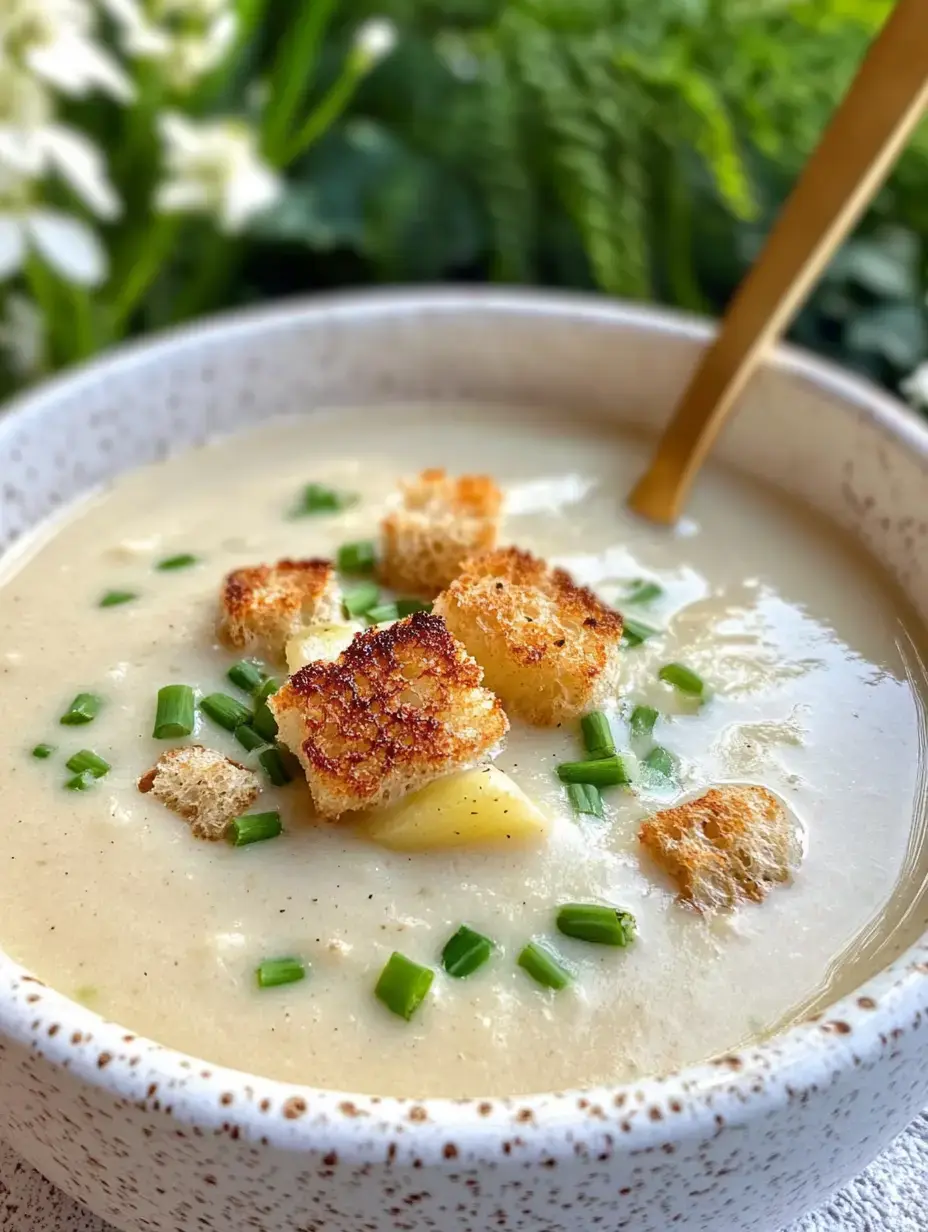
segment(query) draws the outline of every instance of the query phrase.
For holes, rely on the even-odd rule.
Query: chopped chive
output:
[[[41,759],[48,759],[55,752],[56,746],[46,743],[39,743],[32,749],[31,754],[34,758]]]
[[[242,724],[235,728],[234,733],[236,739],[247,751],[253,751],[266,745],[268,741],[254,729],[254,727],[246,723]]]
[[[680,663],[669,663],[660,668],[658,675],[660,679],[687,694],[695,696],[703,696],[705,689],[705,684],[701,677],[691,669]]]
[[[432,612],[433,608],[432,604],[416,598],[398,598],[395,604],[399,618],[404,618],[419,612]]]
[[[377,561],[376,546],[373,540],[367,540],[344,544],[338,550],[336,560],[338,569],[344,573],[357,575],[372,573],[376,566]]]
[[[634,940],[637,922],[631,913],[607,906],[570,903],[559,908],[556,920],[558,930],[567,936],[590,943],[626,947]]]
[[[66,781],[65,785],[68,790],[79,791],[85,791],[91,788],[96,781],[97,776],[91,770],[84,770],[74,775],[71,779]]]
[[[251,727],[262,738],[265,743],[273,742],[278,736],[278,724],[266,702],[261,702],[255,709],[251,722]]]
[[[643,605],[654,601],[664,594],[663,588],[656,583],[642,579],[633,579],[629,585],[629,589],[623,597],[623,602],[635,605]]]
[[[604,786],[628,784],[635,780],[637,767],[637,760],[633,754],[626,752],[608,757],[567,763],[563,763],[557,767],[558,776],[564,782],[590,784],[600,787]]]
[[[183,569],[198,563],[199,557],[189,553],[181,553],[161,560],[156,563],[155,569],[159,571],[173,571]]]
[[[269,675],[261,684],[255,694],[255,701],[257,705],[266,702],[267,698],[279,691],[283,682],[279,679]]]
[[[162,687],[158,693],[153,735],[154,739],[166,739],[187,736],[193,732],[195,724],[195,699],[193,690],[189,685],[177,684]]]
[[[97,715],[103,703],[101,698],[95,695],[87,693],[81,693],[76,696],[60,719],[61,725],[79,725],[91,722]]]
[[[442,951],[442,961],[445,971],[454,978],[465,978],[485,964],[490,958],[494,948],[493,942],[488,938],[463,924],[445,945]]]
[[[674,779],[676,772],[677,764],[675,756],[662,746],[655,746],[644,759],[644,763],[648,770],[667,779]]]
[[[66,767],[77,775],[87,771],[96,778],[104,777],[111,770],[111,765],[92,751],[84,749],[71,756],[66,763]]]
[[[107,608],[122,605],[135,600],[139,597],[137,592],[124,591],[118,590],[111,590],[104,593],[98,602],[98,607],[103,608]]]
[[[279,812],[263,812],[265,813],[248,814],[235,817],[230,824],[226,835],[232,845],[238,847],[272,839],[280,835],[283,830]]]
[[[581,728],[587,753],[593,758],[604,758],[615,754],[616,749],[610,725],[607,716],[601,711],[596,711],[581,717]]]
[[[286,785],[292,781],[293,777],[279,747],[269,747],[259,754],[258,760],[273,785],[278,787]]]
[[[291,517],[300,517],[328,513],[336,513],[355,505],[359,499],[355,494],[341,492],[317,483],[310,483],[305,486],[291,511]]]
[[[517,964],[533,979],[542,986],[556,990],[561,990],[571,982],[571,974],[555,954],[539,943],[533,941],[527,944],[518,956]]]
[[[652,637],[658,635],[661,631],[654,627],[631,617],[623,616],[623,622],[622,643],[628,647],[635,647]]]
[[[393,602],[380,604],[371,608],[364,613],[364,617],[369,626],[371,626],[399,619],[399,612],[397,603]]]
[[[651,737],[655,725],[659,717],[659,713],[655,708],[644,705],[636,705],[631,714],[629,722],[630,732],[633,738],[642,739]]]
[[[568,782],[567,787],[568,798],[577,814],[595,816],[599,818],[603,818],[603,801],[598,787],[591,784],[575,782]]]
[[[254,694],[263,684],[267,678],[267,674],[262,670],[262,666],[256,660],[243,660],[229,668],[226,676],[232,684],[249,694]]]
[[[430,968],[419,965],[398,952],[394,952],[382,970],[375,987],[375,996],[393,1013],[409,1021],[428,993],[433,981],[434,973]]]
[[[233,698],[221,693],[213,693],[200,700],[199,707],[210,719],[227,730],[234,732],[236,728],[252,720],[252,713],[245,705]]]
[[[379,590],[376,584],[372,582],[365,582],[345,592],[343,599],[343,606],[347,617],[355,617],[362,616],[377,604],[379,600]]]
[[[306,976],[306,967],[301,959],[293,957],[287,957],[278,959],[266,960],[260,964],[256,970],[256,977],[259,988],[269,988],[289,984],[303,980]]]

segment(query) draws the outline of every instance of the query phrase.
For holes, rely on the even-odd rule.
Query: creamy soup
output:
[[[15,551],[0,574],[0,757],[4,826],[0,863],[0,937],[6,950],[53,985],[129,1028],[216,1063],[338,1089],[411,1095],[509,1094],[624,1080],[694,1062],[759,1038],[857,983],[901,948],[924,871],[924,696],[916,622],[884,577],[847,542],[802,510],[730,473],[710,472],[698,488],[687,520],[673,533],[637,522],[622,502],[645,457],[644,445],[601,423],[509,410],[412,408],[323,415],[271,423],[247,437],[226,439],[121,478]],[[663,591],[642,616],[665,631],[627,652],[615,712],[619,744],[629,704],[648,702],[662,713],[655,735],[680,761],[674,788],[607,789],[604,819],[575,816],[553,768],[583,754],[577,723],[546,731],[514,722],[498,762],[552,819],[546,842],[527,847],[399,855],[372,845],[347,824],[314,824],[305,781],[263,791],[256,808],[281,810],[282,837],[243,849],[196,840],[185,823],[135,784],[166,748],[151,736],[157,690],[172,681],[234,693],[224,674],[236,658],[216,643],[215,618],[222,576],[242,564],[331,554],[344,542],[371,537],[399,477],[434,465],[494,474],[507,498],[502,539],[538,553],[614,602],[632,578],[654,579]],[[804,858],[791,883],[730,914],[706,918],[677,903],[675,887],[644,857],[636,836],[642,818],[689,792],[732,781],[764,784],[787,802],[803,832]],[[588,945],[555,934],[553,911],[569,901],[611,903],[635,914],[639,937],[625,950]],[[377,976],[394,949],[438,971],[429,996],[411,1022],[392,1016],[372,995]],[[468,980],[451,980],[439,970],[442,945],[464,921],[497,943],[492,959]],[[531,937],[552,939],[576,975],[562,992],[542,991],[515,963]],[[296,519],[286,515],[309,480],[358,493],[360,501],[342,512]],[[696,711],[656,676],[673,659],[701,673],[713,696]],[[302,955],[310,975],[298,984],[259,991],[253,973],[263,958]],[[66,790],[68,756],[89,747],[113,767],[87,791]],[[94,722],[71,728],[57,722],[73,696],[85,690],[104,699]],[[193,740],[248,762],[234,738],[201,715]],[[186,568],[158,571],[157,561],[188,552],[198,559]],[[137,593],[133,602],[100,608],[108,591]],[[45,760],[30,755],[39,741],[57,746]]]

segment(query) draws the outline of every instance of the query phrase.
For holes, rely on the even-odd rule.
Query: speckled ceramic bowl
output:
[[[71,1002],[0,955],[0,1134],[56,1184],[122,1229],[138,1232],[426,1232],[556,1232],[777,1229],[860,1170],[907,1122],[928,1098],[928,936],[855,994],[761,1047],[632,1086],[509,1099],[407,1101],[295,1087],[209,1066],[138,1037]],[[68,500],[126,468],[283,411],[312,413],[313,407],[428,399],[583,405],[626,422],[657,428],[668,412],[708,334],[707,327],[665,314],[589,300],[479,292],[398,295],[313,302],[220,321],[119,354],[18,402],[0,421],[0,550]],[[727,459],[818,508],[876,552],[928,618],[928,431],[880,393],[819,363],[784,350],[754,384],[720,451]]]

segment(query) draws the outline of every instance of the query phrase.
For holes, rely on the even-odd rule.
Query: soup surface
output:
[[[0,939],[6,950],[55,986],[132,1029],[216,1063],[337,1089],[411,1095],[512,1094],[623,1080],[702,1059],[760,1037],[860,981],[910,939],[907,915],[923,880],[924,693],[915,623],[885,579],[845,541],[798,508],[732,474],[710,471],[693,500],[690,519],[672,534],[633,520],[621,503],[645,456],[642,444],[601,423],[510,410],[406,408],[278,420],[245,438],[226,439],[122,478],[6,559],[0,574],[0,762],[4,823],[0,865]],[[553,767],[584,754],[576,724],[543,731],[515,723],[498,762],[551,817],[550,837],[539,846],[401,855],[373,846],[348,825],[315,825],[304,781],[263,792],[256,808],[281,810],[286,831],[279,839],[242,849],[194,840],[187,825],[135,785],[166,747],[151,737],[156,692],[172,681],[232,692],[224,675],[236,658],[215,641],[217,598],[223,575],[240,564],[333,553],[345,541],[371,537],[400,476],[439,466],[493,474],[507,494],[503,538],[564,566],[611,602],[633,576],[655,579],[664,590],[646,617],[666,631],[626,653],[616,722],[630,702],[650,703],[663,713],[656,735],[681,760],[678,791],[609,789],[604,820],[574,817]],[[727,916],[704,918],[676,903],[674,886],[645,858],[636,838],[640,819],[682,795],[724,781],[757,782],[782,795],[802,826],[806,854],[792,884]],[[541,990],[514,964],[529,937],[552,937],[554,909],[567,901],[612,903],[635,913],[640,934],[632,947],[614,950],[556,937],[577,978],[560,994]],[[409,1023],[388,1014],[371,990],[392,950],[436,968],[443,943],[464,921],[498,943],[492,960],[467,981],[438,974],[426,1003]],[[294,519],[286,515],[309,480],[357,492],[361,501],[341,513]],[[700,671],[713,695],[698,712],[681,704],[656,671],[671,659]],[[312,970],[302,983],[259,992],[253,974],[261,959],[290,952],[305,956]],[[66,758],[89,747],[113,765],[88,791],[66,791]],[[58,717],[82,690],[99,694],[105,703],[92,725],[59,727]],[[200,715],[195,740],[247,761],[235,739]],[[100,596],[111,589],[139,592],[135,602],[100,608]],[[198,563],[165,573],[155,562],[188,551]],[[46,761],[29,755],[40,740],[57,746]]]

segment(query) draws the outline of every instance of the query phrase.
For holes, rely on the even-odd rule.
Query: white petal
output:
[[[103,282],[107,273],[107,259],[105,251],[93,230],[81,220],[54,210],[38,209],[26,217],[26,225],[31,238],[41,254],[66,279],[82,285],[95,286]]]
[[[98,148],[80,132],[58,125],[49,126],[46,135],[46,144],[50,158],[61,175],[88,207],[99,217],[106,219],[115,219],[121,212],[121,204],[109,181],[104,160]]]
[[[90,40],[71,34],[64,34],[52,42],[29,49],[25,56],[26,63],[35,73],[49,81],[65,94],[82,97],[96,86],[119,101],[128,102],[134,98],[134,87],[116,61]]]
[[[0,163],[4,163],[19,174],[31,178],[37,177],[42,174],[46,161],[41,132],[37,133],[7,126],[0,126]]]
[[[157,210],[164,213],[187,212],[204,210],[210,205],[210,198],[204,186],[193,180],[174,180],[163,183],[157,190],[155,196],[155,206]]]
[[[26,246],[22,220],[17,216],[0,214],[0,279],[6,279],[18,271],[24,263],[26,252]]]
[[[232,179],[228,185],[223,212],[223,222],[229,231],[239,231],[255,215],[271,206],[279,197],[282,190],[281,180],[263,166],[257,165]]]
[[[178,112],[163,112],[158,117],[158,129],[169,156],[175,153],[190,155],[196,153],[201,147],[202,139],[195,126]]]
[[[371,66],[389,55],[395,46],[397,39],[397,31],[393,23],[383,18],[372,18],[361,25],[356,34],[354,44],[356,52],[362,56]]]

